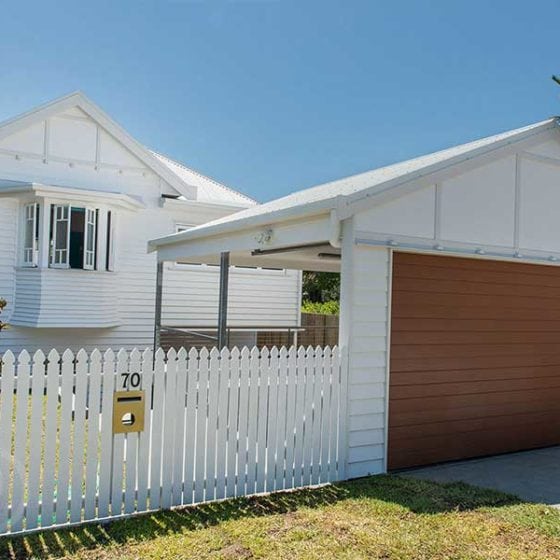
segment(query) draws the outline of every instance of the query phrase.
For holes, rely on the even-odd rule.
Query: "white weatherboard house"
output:
[[[0,352],[68,347],[92,349],[145,347],[153,343],[156,258],[146,253],[147,240],[189,228],[256,205],[253,200],[141,145],[81,93],[75,93],[0,124],[0,296],[9,302],[2,318],[11,324],[0,336]],[[232,270],[230,317],[232,327],[246,327],[231,334],[231,342],[252,344],[256,336],[252,326],[282,327],[299,325],[300,274],[295,271],[244,269]],[[218,307],[218,270],[210,266],[168,264],[165,271],[163,298],[163,324],[189,328],[215,327]]]
[[[149,242],[159,261],[217,263],[220,253],[228,252],[232,265],[341,271],[340,345],[347,357],[342,374],[348,387],[344,413],[346,476],[351,478],[403,467],[560,444],[560,218],[560,125],[555,118],[529,126],[296,193],[189,230]]]

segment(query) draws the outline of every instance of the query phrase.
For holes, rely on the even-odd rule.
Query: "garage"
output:
[[[396,252],[393,256],[389,398],[388,469],[397,469],[560,444],[560,269],[554,266]]]

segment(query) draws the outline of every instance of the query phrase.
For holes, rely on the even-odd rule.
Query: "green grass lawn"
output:
[[[515,497],[458,483],[440,484],[394,476],[378,476],[321,488],[247,499],[240,499],[142,516],[101,526],[89,525],[76,530],[49,531],[26,537],[0,539],[0,558],[144,559],[208,558],[235,559],[263,558],[278,559],[355,559],[360,558],[399,559],[560,559],[560,511],[541,505],[524,503]]]

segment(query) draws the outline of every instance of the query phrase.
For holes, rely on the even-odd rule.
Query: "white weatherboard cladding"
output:
[[[558,217],[558,210],[560,206],[560,160],[554,164],[524,158],[521,162],[520,170],[521,184],[521,190],[520,194],[521,202],[519,240],[521,248],[531,248],[543,250],[560,251],[560,221]]]
[[[387,353],[389,321],[390,279],[390,250],[382,248],[374,248],[354,245],[353,223],[349,220],[344,224],[341,272],[341,307],[340,342],[342,347],[348,349],[347,380],[347,477],[352,478],[383,472],[385,468],[385,443],[387,372]]]
[[[499,246],[512,246],[514,233],[516,156],[510,156],[443,182],[441,188],[441,239],[474,243],[483,243]]]
[[[356,216],[356,226],[357,230],[368,229],[378,232],[390,232],[406,236],[413,236],[434,237],[434,214],[435,186],[430,186],[412,193],[407,196],[394,200],[373,208]]]
[[[224,205],[218,196],[229,197],[230,191],[216,184],[213,191],[216,201],[187,201],[162,207],[161,192],[176,193],[174,189],[80,109],[72,108],[31,125],[0,140],[0,180],[32,181],[55,187],[59,186],[98,191],[101,197],[90,206],[111,210],[114,229],[114,272],[20,268],[19,223],[22,212],[21,202],[14,198],[0,198],[0,296],[9,302],[2,319],[13,323],[0,337],[0,351],[45,348],[126,348],[151,346],[153,340],[156,257],[146,252],[148,239],[176,232],[176,225],[196,225],[237,210],[234,206]],[[240,325],[297,325],[299,321],[299,272],[263,272],[255,270],[232,270],[230,278],[230,323]],[[216,327],[218,300],[218,270],[176,266],[170,263],[165,271],[163,324]],[[136,198],[146,208],[134,211],[112,206],[110,197],[103,198],[103,192],[124,194]],[[252,345],[256,339],[254,333],[238,332],[231,335],[231,344]],[[54,193],[48,203],[67,203],[66,199],[56,202]]]

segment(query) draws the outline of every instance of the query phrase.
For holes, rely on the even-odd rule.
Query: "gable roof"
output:
[[[558,128],[558,118],[554,117],[544,121],[422,156],[391,165],[298,191],[283,197],[179,233],[154,240],[150,244],[151,251],[162,245],[220,234],[226,232],[268,225],[277,222],[337,210],[397,188],[402,183],[417,179],[489,152],[523,140],[547,130]]]
[[[104,111],[81,92],[77,91],[52,101],[13,118],[0,122],[0,140],[39,121],[47,119],[58,113],[77,107],[85,113],[116,139],[150,169],[186,198],[192,200],[201,200],[209,202],[227,203],[245,206],[256,204],[254,200],[209,178],[186,167],[182,164],[151,151],[136,140],[123,128],[119,125]]]
[[[182,179],[186,183],[197,187],[197,200],[205,202],[218,202],[240,206],[252,206],[257,204],[257,201],[245,195],[230,188],[223,184],[188,167],[183,164],[156,152],[152,152],[154,156]]]

